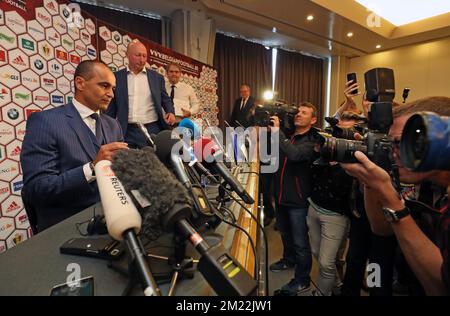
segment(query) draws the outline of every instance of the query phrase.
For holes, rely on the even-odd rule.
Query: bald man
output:
[[[149,133],[156,134],[174,124],[175,119],[173,102],[166,92],[164,78],[156,72],[145,67],[147,60],[147,49],[140,41],[132,41],[127,48],[127,55],[129,62],[129,66],[115,73],[117,85],[114,98],[111,102],[106,113],[112,117],[117,118],[122,128],[125,137],[125,141],[130,148],[141,148],[147,145],[146,139],[135,123],[142,123],[146,127]]]

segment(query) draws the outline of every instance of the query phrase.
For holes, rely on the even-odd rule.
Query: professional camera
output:
[[[267,127],[271,125],[270,116],[277,116],[280,121],[280,129],[285,133],[289,135],[295,131],[295,117],[298,112],[298,108],[293,105],[289,105],[281,101],[276,101],[273,103],[265,103],[264,105],[260,105],[256,106],[255,110],[254,119],[254,125],[263,127]]]
[[[403,130],[400,146],[400,151],[401,161],[404,166],[409,169],[415,171],[446,170],[450,170],[450,117],[440,116],[432,112],[418,112],[409,118]]]
[[[323,130],[327,133],[334,137],[343,139],[354,140],[354,134],[357,133],[363,135],[365,130],[365,125],[358,123],[353,126],[354,127],[348,128],[342,128],[336,125],[339,123],[339,119],[332,117],[325,117],[325,121],[330,125]],[[364,119],[355,114],[354,117],[355,120],[363,121]]]
[[[350,163],[357,162],[353,154],[357,151],[361,151],[367,155],[372,161],[384,169],[390,171],[393,163],[392,154],[392,144],[387,135],[389,129],[393,122],[392,109],[392,102],[395,95],[395,88],[393,70],[385,68],[375,68],[365,73],[365,82],[367,99],[371,102],[373,102],[369,110],[368,124],[362,141],[345,139],[327,136],[323,136],[323,142],[321,148],[321,156],[322,160]],[[349,132],[347,131],[347,137]]]

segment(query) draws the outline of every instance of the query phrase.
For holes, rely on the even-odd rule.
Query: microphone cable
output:
[[[254,220],[262,234],[264,242],[265,248],[265,269],[266,283],[265,289],[267,296],[269,292],[268,266],[268,244],[267,237],[265,233],[264,228],[254,215],[246,206],[241,200],[236,198],[232,195],[232,191],[228,190],[224,185],[220,183],[219,186],[227,193],[229,197],[242,207],[243,210],[250,215],[253,220]],[[259,269],[258,272],[259,274]]]
[[[260,269],[259,264],[259,256],[256,250],[256,247],[249,233],[242,227],[234,223],[230,222],[219,216],[222,221],[227,224],[238,229],[244,233],[247,237],[250,243],[252,250],[253,253],[255,257],[255,269],[258,273],[256,273],[255,278],[259,283],[259,269]]]

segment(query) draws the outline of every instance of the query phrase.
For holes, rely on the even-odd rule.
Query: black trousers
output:
[[[350,216],[351,223],[349,237],[349,249],[347,255],[346,270],[342,290],[342,295],[347,296],[359,296],[361,291],[362,284],[365,277],[367,262],[379,264],[381,275],[381,287],[375,287],[369,288],[370,296],[392,296],[393,269],[394,265],[397,242],[395,236],[384,237],[373,234],[364,209],[363,197],[359,197],[357,203],[357,207],[362,217]]]

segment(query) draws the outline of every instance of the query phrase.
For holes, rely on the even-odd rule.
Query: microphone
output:
[[[197,141],[193,144],[195,149],[201,148],[202,149],[200,158],[197,156],[198,159],[201,159],[206,162],[206,165],[211,167],[215,172],[220,174],[225,181],[231,188],[245,203],[249,204],[253,204],[254,200],[245,189],[242,185],[233,175],[230,171],[224,164],[222,161],[223,159],[223,152],[215,146],[214,142],[209,138],[203,137]],[[194,154],[199,154],[197,149]]]
[[[134,267],[144,291],[144,296],[160,296],[161,294],[148,265],[144,254],[143,247],[137,236],[141,228],[141,218],[135,206],[126,192],[118,178],[115,175],[111,168],[111,161],[103,160],[97,163],[95,167],[96,177],[109,235],[116,240],[120,241],[124,240],[127,248],[131,263],[133,263]]]
[[[218,220],[213,207],[208,199],[206,194],[203,189],[199,184],[193,184],[191,181],[184,164],[177,149],[180,148],[183,150],[183,154],[188,154],[187,158],[194,159],[187,165],[191,168],[191,163],[201,166],[206,172],[206,174],[215,180],[208,170],[199,163],[193,153],[192,148],[187,146],[185,142],[179,139],[175,139],[171,137],[171,131],[162,131],[156,136],[155,141],[157,147],[156,154],[160,160],[166,165],[170,165],[179,181],[185,186],[193,200],[195,208],[197,212],[193,214],[194,220],[194,224],[197,228],[207,223],[212,224],[208,222],[213,218]]]
[[[155,144],[151,136],[148,132],[148,131],[145,126],[141,123],[137,123],[137,125],[145,137],[148,144],[153,147],[155,148]]]
[[[187,129],[190,133],[190,135],[191,139],[195,140],[201,137],[201,131],[197,124],[196,124],[191,120],[187,118],[184,118],[179,122],[178,127],[185,129]]]
[[[166,165],[170,163],[175,170],[174,170],[179,180],[186,185],[189,179],[187,177],[183,162],[189,160],[188,167],[194,167],[201,173],[205,175],[211,180],[215,181],[215,178],[203,164],[198,161],[194,153],[194,149],[183,141],[174,135],[173,131],[165,130],[159,133],[155,138],[156,154],[161,161]]]
[[[138,209],[143,219],[143,234],[147,236],[155,231],[165,230],[170,231],[174,230],[189,240],[201,256],[198,266],[199,270],[218,295],[249,295],[254,293],[257,284],[235,258],[231,256],[221,243],[211,247],[194,228],[190,223],[193,202],[186,189],[163,164],[157,157],[152,148],[147,147],[142,150],[129,150],[117,152],[113,158],[112,168],[124,186],[127,192],[131,192],[131,196],[138,200]]]

